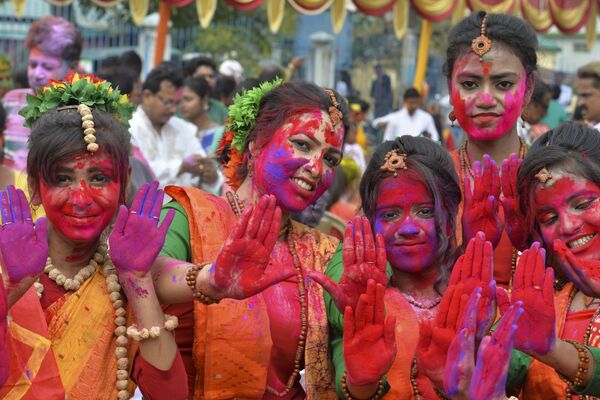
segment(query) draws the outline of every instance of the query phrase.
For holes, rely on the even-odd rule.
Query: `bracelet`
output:
[[[128,327],[126,331],[127,335],[137,342],[147,339],[154,339],[160,336],[161,330],[162,329],[169,331],[173,331],[178,325],[178,317],[164,314],[165,322],[162,328],[158,326],[154,326],[150,328],[142,328],[140,331],[135,324]]]
[[[585,380],[589,366],[590,360],[586,348],[579,343],[575,341],[566,339],[565,342],[570,343],[578,351],[579,363],[576,375],[573,381],[572,381],[562,374],[558,374],[560,378],[564,381],[570,386],[574,387],[578,386],[582,386]]]
[[[345,400],[356,400],[350,393],[347,386],[347,373],[345,370],[341,379],[341,388],[343,396]],[[377,389],[374,395],[367,400],[377,400],[382,398],[384,387],[384,377],[378,383]]]
[[[200,271],[207,266],[213,263],[203,263],[203,264],[191,266],[186,273],[186,282],[192,291],[193,297],[198,300],[205,305],[218,304],[221,300],[214,299],[206,295],[196,288],[196,283],[197,277]]]

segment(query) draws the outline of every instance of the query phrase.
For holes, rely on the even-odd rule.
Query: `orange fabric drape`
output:
[[[159,23],[157,29],[157,35],[155,53],[154,64],[155,66],[159,64],[163,61],[166,44],[166,40],[168,32],[168,24],[170,19],[171,11],[171,6],[163,1],[159,1],[159,17],[160,15]]]

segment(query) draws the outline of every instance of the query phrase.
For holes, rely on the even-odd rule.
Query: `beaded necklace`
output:
[[[125,304],[120,291],[121,289],[115,267],[108,254],[108,248],[106,238],[102,237],[93,258],[89,262],[87,266],[82,268],[72,279],[67,278],[54,266],[49,256],[44,271],[57,285],[74,292],[78,290],[83,282],[93,275],[101,264],[103,267],[103,272],[106,277],[106,283],[110,299],[115,310],[115,317],[114,322],[116,326],[114,333],[116,337],[116,344],[115,355],[117,359],[116,388],[118,389],[117,400],[126,400],[130,398],[130,394],[128,390],[129,378],[128,340],[126,334],[126,313]],[[44,290],[43,284],[37,280],[34,284],[40,298]]]
[[[472,179],[474,177],[467,148],[468,141],[466,140],[461,146],[458,151],[460,164],[460,172],[459,181],[462,187],[463,192],[464,194],[466,189],[464,185],[464,181],[463,177],[468,174]],[[509,287],[512,287],[512,280],[516,267],[519,255],[518,251],[514,246],[512,250],[511,263],[511,282]],[[519,145],[518,158],[523,159],[527,151],[527,148],[523,140],[519,136]]]
[[[401,292],[408,302],[416,307],[420,309],[429,310],[433,309],[434,308],[438,305],[439,305],[441,301],[441,297],[437,295],[437,298],[433,300],[429,300],[426,302],[417,302],[412,295],[403,293]]]
[[[266,392],[278,397],[284,397],[292,390],[299,376],[303,358],[308,328],[306,292],[304,284],[304,277],[301,265],[295,248],[294,237],[291,220],[288,220],[284,233],[287,237],[288,248],[293,260],[293,263],[297,273],[299,299],[301,310],[301,329],[298,342],[294,364],[294,369],[287,382],[286,388],[280,392],[269,386],[266,387]],[[227,192],[226,196],[230,206],[237,217],[243,212],[244,206],[235,192]]]

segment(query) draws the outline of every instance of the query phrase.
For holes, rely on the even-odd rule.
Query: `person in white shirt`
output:
[[[197,127],[176,116],[176,94],[183,81],[180,71],[171,63],[163,63],[151,71],[143,85],[142,102],[135,112],[130,121],[130,131],[134,145],[138,146],[162,186],[173,184],[181,186],[195,186],[214,193],[222,186],[222,179],[217,172],[216,165],[213,159],[207,157],[196,136]]]
[[[397,137],[405,135],[416,136],[425,136],[439,143],[440,138],[432,116],[424,110],[420,109],[421,101],[421,97],[418,91],[414,88],[408,88],[404,94],[404,107],[397,111],[373,120],[373,126],[378,127],[385,126],[383,141],[393,140]]]
[[[578,97],[578,107],[581,107],[585,121],[594,128],[600,132],[600,61],[596,61],[585,65],[578,69],[577,73],[576,90]]]

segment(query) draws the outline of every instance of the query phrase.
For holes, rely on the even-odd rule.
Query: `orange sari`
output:
[[[241,301],[225,299],[218,304],[207,306],[194,301],[195,326],[193,355],[197,373],[195,381],[194,399],[262,399],[265,393],[272,342],[266,305],[261,294]],[[170,186],[165,191],[184,208],[188,216],[193,263],[200,263],[214,260],[219,250],[236,222],[236,218],[226,201],[198,189]],[[306,381],[306,399],[324,400],[336,399],[328,343],[328,327],[322,288],[310,279],[307,283],[308,315],[308,330],[305,349]],[[294,222],[293,227],[298,241],[302,241],[303,246],[297,246],[298,256],[305,272],[313,270],[324,271],[337,246],[337,241],[315,230]],[[312,250],[303,254],[301,248]]]

